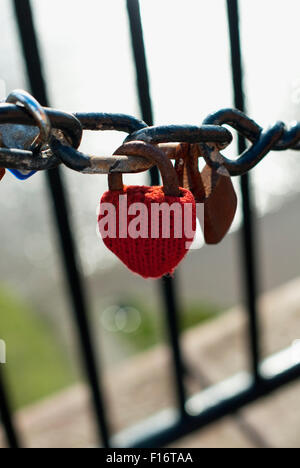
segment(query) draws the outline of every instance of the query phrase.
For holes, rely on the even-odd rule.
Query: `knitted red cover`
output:
[[[116,233],[107,235],[108,224],[114,216],[111,212],[101,210],[98,219],[100,232],[106,247],[112,251],[129,269],[145,278],[158,278],[168,273],[172,273],[175,268],[188,252],[190,244],[194,238],[196,226],[196,209],[194,197],[190,191],[180,188],[181,197],[166,196],[161,187],[135,186],[124,186],[124,190],[116,191],[106,191],[101,198],[101,207],[104,208],[102,203],[109,203],[115,207]],[[162,221],[166,218],[160,213],[151,213],[151,206],[155,203],[159,204],[164,203],[170,205],[177,203],[175,217],[173,210],[166,207],[170,212],[169,222]],[[131,223],[138,215],[140,221],[139,228],[143,226],[143,237],[131,238],[129,227]],[[184,228],[185,221],[183,208],[185,204],[190,204],[189,231],[186,236]],[[136,214],[128,214],[131,205],[138,202],[145,206],[144,217],[139,210]],[[119,195],[127,195],[127,209],[119,211]],[[158,238],[151,237],[152,225],[158,229]],[[166,227],[171,229],[169,238],[163,237],[163,231]],[[175,232],[178,236],[178,225],[183,235],[179,238],[175,238]],[[125,230],[120,229],[120,221],[124,223]],[[120,232],[125,233],[126,238],[120,238]],[[107,223],[104,227],[104,217]]]
[[[0,168],[0,181],[1,181],[5,174],[5,169],[4,168]]]

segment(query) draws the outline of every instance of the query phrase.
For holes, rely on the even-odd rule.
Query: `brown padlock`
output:
[[[5,169],[4,168],[0,168],[0,181],[1,181],[5,174]]]
[[[188,187],[193,194],[195,198],[196,203],[204,203],[204,215],[200,221],[206,244],[215,244],[220,242],[229,230],[235,215],[237,206],[237,197],[228,171],[220,164],[218,168],[212,168],[207,163],[201,173],[198,168],[198,157],[203,155],[201,153],[203,149],[198,143],[190,145],[189,155],[186,160],[186,167],[188,179]],[[218,150],[214,147],[215,157],[218,160]]]

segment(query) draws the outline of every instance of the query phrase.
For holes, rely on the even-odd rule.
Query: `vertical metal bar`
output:
[[[248,174],[242,176],[240,181],[241,185],[243,211],[242,242],[243,258],[245,270],[245,288],[247,305],[249,316],[249,327],[252,368],[255,380],[259,382],[259,362],[260,358],[259,341],[259,329],[257,307],[257,275],[256,258],[254,248],[254,212],[252,199],[250,189],[250,178]],[[239,26],[239,19],[238,0],[227,0],[227,11],[231,50],[232,76],[235,107],[241,111],[245,111],[244,95],[243,90],[243,76],[241,58],[241,50]],[[240,153],[246,149],[246,141],[240,134],[238,140],[238,149]]]
[[[153,114],[150,93],[149,81],[145,50],[140,9],[139,0],[127,0],[127,8],[131,34],[131,39],[135,62],[139,100],[143,120],[149,125],[153,125]],[[168,331],[170,339],[171,345],[178,406],[182,416],[186,416],[185,405],[186,397],[183,378],[184,375],[183,370],[184,368],[179,341],[178,310],[178,305],[175,295],[175,280],[168,276],[161,280],[162,289],[166,310]],[[151,181],[152,185],[159,185],[159,175],[156,167],[151,173]]]
[[[56,169],[47,172],[47,182],[53,201],[54,215],[59,236],[61,252],[71,300],[73,313],[82,352],[83,365],[93,398],[94,407],[100,440],[105,447],[109,447],[109,434],[99,373],[88,320],[88,309],[83,281],[79,267],[77,251],[71,228],[67,198],[60,171]],[[42,67],[31,7],[29,0],[14,0],[15,13],[17,21],[30,84],[32,92],[42,105],[47,106],[48,101],[46,87],[42,71]]]
[[[150,89],[148,72],[142,26],[140,9],[139,0],[127,0],[127,8],[130,27],[132,45],[136,68],[137,87],[140,105],[144,121],[150,126],[154,124],[152,105],[150,94]]]
[[[16,448],[20,447],[20,443],[16,428],[14,426],[12,419],[12,414],[6,393],[4,386],[4,383],[2,375],[1,366],[0,368],[0,408],[1,422],[3,426],[8,444],[10,448]]]
[[[185,405],[186,397],[186,393],[184,384],[185,368],[183,361],[179,339],[179,320],[178,299],[175,292],[176,286],[176,278],[168,276],[166,276],[161,279],[162,290],[166,309],[168,332],[172,350],[172,354],[177,397],[177,403],[182,417],[186,417],[186,410]]]

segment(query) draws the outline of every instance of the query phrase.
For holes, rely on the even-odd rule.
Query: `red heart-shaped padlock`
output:
[[[151,187],[145,186],[123,186],[122,175],[117,173],[109,175],[109,190],[102,196],[98,221],[101,235],[105,244],[129,269],[145,278],[158,278],[166,274],[171,273],[187,253],[195,235],[196,223],[196,209],[194,197],[190,191],[179,187],[176,172],[171,162],[159,148],[143,142],[132,142],[124,144],[114,154],[127,156],[138,155],[146,158],[157,164],[161,172],[164,185]]]
[[[5,169],[4,168],[0,168],[0,181],[1,181],[5,174]]]

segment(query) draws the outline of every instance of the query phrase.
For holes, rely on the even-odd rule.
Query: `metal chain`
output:
[[[226,108],[209,115],[203,122],[202,126],[180,125],[148,126],[142,121],[134,117],[123,114],[95,113],[77,113],[71,114],[48,108],[43,108],[45,115],[51,126],[51,137],[49,143],[41,148],[33,148],[29,150],[23,150],[11,147],[2,147],[2,137],[6,124],[15,124],[16,139],[19,125],[31,128],[37,125],[33,115],[25,107],[7,103],[0,103],[0,167],[11,169],[41,171],[54,168],[63,163],[71,169],[84,173],[100,173],[105,174],[114,172],[127,173],[141,172],[151,168],[151,163],[144,158],[139,157],[115,155],[111,156],[98,156],[86,155],[78,151],[82,136],[84,130],[102,131],[109,130],[121,131],[128,134],[125,142],[138,140],[159,145],[164,148],[169,158],[175,159],[179,156],[174,143],[188,143],[199,144],[202,150],[199,154],[203,155],[207,163],[213,167],[224,166],[232,176],[241,175],[247,172],[257,165],[271,150],[280,151],[288,149],[300,150],[300,121],[289,128],[282,122],[278,122],[265,130],[245,114],[235,109]],[[252,145],[235,160],[229,159],[220,154],[217,160],[213,155],[215,149],[222,150],[232,142],[232,134],[224,125],[229,126],[245,137]]]

